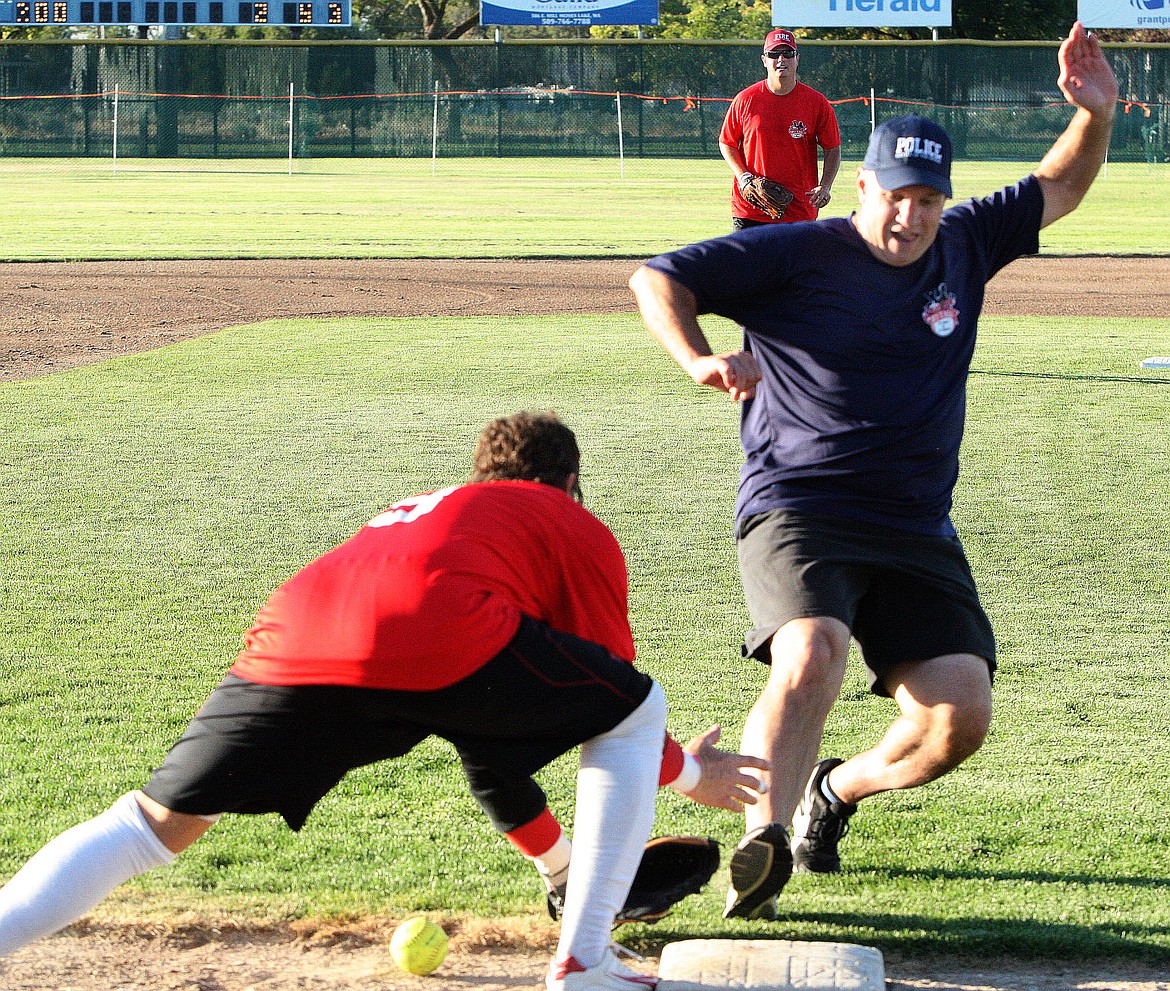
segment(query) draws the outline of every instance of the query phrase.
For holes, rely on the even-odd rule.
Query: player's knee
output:
[[[465,763],[464,770],[473,797],[498,831],[502,833],[509,834],[534,820],[547,810],[547,799],[545,793],[532,778],[525,776],[509,776],[497,773],[493,769],[479,766],[470,766]]]
[[[936,777],[952,769],[979,750],[986,738],[990,727],[990,708],[974,705],[970,707],[954,706],[936,707],[931,714],[931,725],[927,732],[928,737],[932,742],[931,750]]]
[[[951,733],[951,748],[958,761],[964,760],[975,753],[985,741],[990,728],[991,715],[990,706],[974,705],[957,710],[952,722]]]
[[[773,665],[807,669],[816,672],[821,669],[836,669],[843,664],[848,651],[850,634],[847,626],[835,620],[824,618],[795,619],[783,625],[773,636],[770,645],[771,658]]]
[[[218,821],[219,815],[199,815],[175,812],[140,791],[127,793],[120,801],[129,803],[137,808],[143,822],[164,846],[174,854],[180,853],[197,840]]]
[[[664,690],[657,681],[652,681],[651,690],[633,715],[646,725],[656,727],[660,724],[664,729],[668,712],[668,706]]]
[[[787,698],[804,697],[810,702],[826,697],[835,697],[841,681],[848,649],[848,633],[843,636],[833,626],[811,620],[797,620],[787,624],[775,634],[770,645],[771,669],[767,691],[782,694]]]

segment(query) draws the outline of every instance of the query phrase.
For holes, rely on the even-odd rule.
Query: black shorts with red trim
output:
[[[229,674],[210,696],[142,791],[169,810],[196,815],[278,812],[295,831],[303,825],[314,805],[353,768],[403,755],[429,735],[450,740],[467,767],[486,768],[502,779],[525,778],[576,746],[617,726],[647,698],[653,680],[597,644],[555,630],[526,616],[511,642],[495,657],[464,680],[435,691],[405,691],[326,685],[279,686],[256,684]]]

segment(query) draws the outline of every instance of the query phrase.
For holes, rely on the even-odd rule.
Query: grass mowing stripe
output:
[[[521,408],[556,408],[582,437],[586,502],[613,527],[629,554],[634,624],[643,665],[666,685],[674,733],[684,738],[721,719],[733,743],[765,672],[737,658],[745,620],[729,529],[737,470],[736,410],[723,396],[693,387],[646,336],[634,315],[421,320],[279,321],[232,329],[156,351],[0,387],[0,415],[12,425],[3,447],[3,514],[11,522],[0,569],[0,750],[0,875],[8,875],[45,840],[140,783],[234,656],[242,629],[275,584],[397,498],[465,476],[474,434],[487,417]],[[1167,376],[1135,367],[1164,340],[1160,321],[987,318],[970,386],[970,422],[955,515],[1002,643],[993,734],[981,753],[932,787],[870,799],[855,819],[843,876],[794,878],[778,925],[720,921],[721,882],[654,929],[628,931],[628,940],[774,935],[861,942],[903,952],[1014,953],[1049,959],[1125,957],[1170,962],[1167,831],[1160,788],[1170,769],[1166,752],[1169,588],[1163,542],[1170,469],[1163,452]],[[446,745],[431,741],[402,761],[354,771],[295,836],[272,817],[230,817],[171,867],[126,886],[100,913],[227,912],[250,918],[422,910],[498,915],[542,912],[539,881],[475,811]],[[825,753],[849,753],[872,743],[893,711],[867,695],[856,662],[826,732]],[[663,793],[658,831],[712,835],[729,847],[739,836],[738,820]],[[567,757],[541,776],[559,813],[570,821],[573,760]]]
[[[334,159],[297,162],[293,176],[280,161],[125,160],[118,164],[92,159],[0,159],[0,177],[22,191],[8,202],[0,219],[0,261],[46,260],[333,257],[644,257],[730,231],[730,174],[718,155],[709,160],[617,159],[446,159],[433,164],[425,159]],[[1124,165],[1106,167],[1079,209],[1040,235],[1045,253],[1098,254],[1170,254],[1170,239],[1157,219],[1170,215],[1170,165]],[[983,196],[1024,176],[1035,162],[955,163],[956,197]],[[844,164],[825,217],[846,215],[856,206],[855,162]]]

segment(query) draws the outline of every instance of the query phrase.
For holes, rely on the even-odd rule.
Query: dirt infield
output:
[[[637,262],[621,259],[598,261],[525,260],[227,261],[0,264],[0,382],[24,379],[180,341],[221,328],[280,317],[491,315],[581,312],[633,312],[625,282]],[[306,988],[315,991],[496,991],[539,988],[556,927],[535,918],[473,926],[455,921],[445,923],[453,935],[451,956],[435,976],[413,979],[394,970],[384,949],[390,926],[382,920],[326,927],[307,924],[250,932],[226,925],[162,925],[81,926],[32,945],[0,963],[0,991],[289,991]],[[1040,258],[1018,260],[989,285],[986,314],[1170,317],[1170,258]],[[906,959],[887,957],[888,991],[1170,991],[1170,977],[1163,970],[1119,963],[1038,965],[1007,960]]]
[[[633,303],[625,283],[637,261],[618,259],[594,261],[534,260],[183,261],[116,263],[37,263],[0,265],[0,381],[31,377],[168,344],[217,329],[276,317],[491,315],[580,312],[632,312]],[[990,283],[985,311],[990,314],[1170,317],[1170,258],[1038,258],[1019,259]]]
[[[540,991],[555,928],[522,919],[515,926],[496,924],[469,931],[458,931],[458,924],[444,924],[454,932],[448,958],[434,975],[420,978],[403,974],[390,962],[385,946],[391,926],[382,924],[315,930],[308,925],[261,932],[245,932],[189,926],[165,933],[146,927],[79,929],[32,944],[0,963],[0,989],[8,991],[340,991]],[[1168,991],[1170,978],[1164,971],[1131,964],[1040,964],[998,959],[975,962],[941,958],[904,959],[886,956],[886,991]],[[656,971],[656,958],[630,964],[647,973]]]

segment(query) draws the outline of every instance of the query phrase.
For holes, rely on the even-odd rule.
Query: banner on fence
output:
[[[1170,0],[1078,0],[1078,19],[1088,28],[1170,29]]]
[[[950,26],[952,22],[951,0],[772,0],[772,22],[790,27],[931,27]]]
[[[658,0],[493,0],[484,0],[481,4],[481,24],[489,25],[589,26],[596,25],[657,25],[659,20]]]

